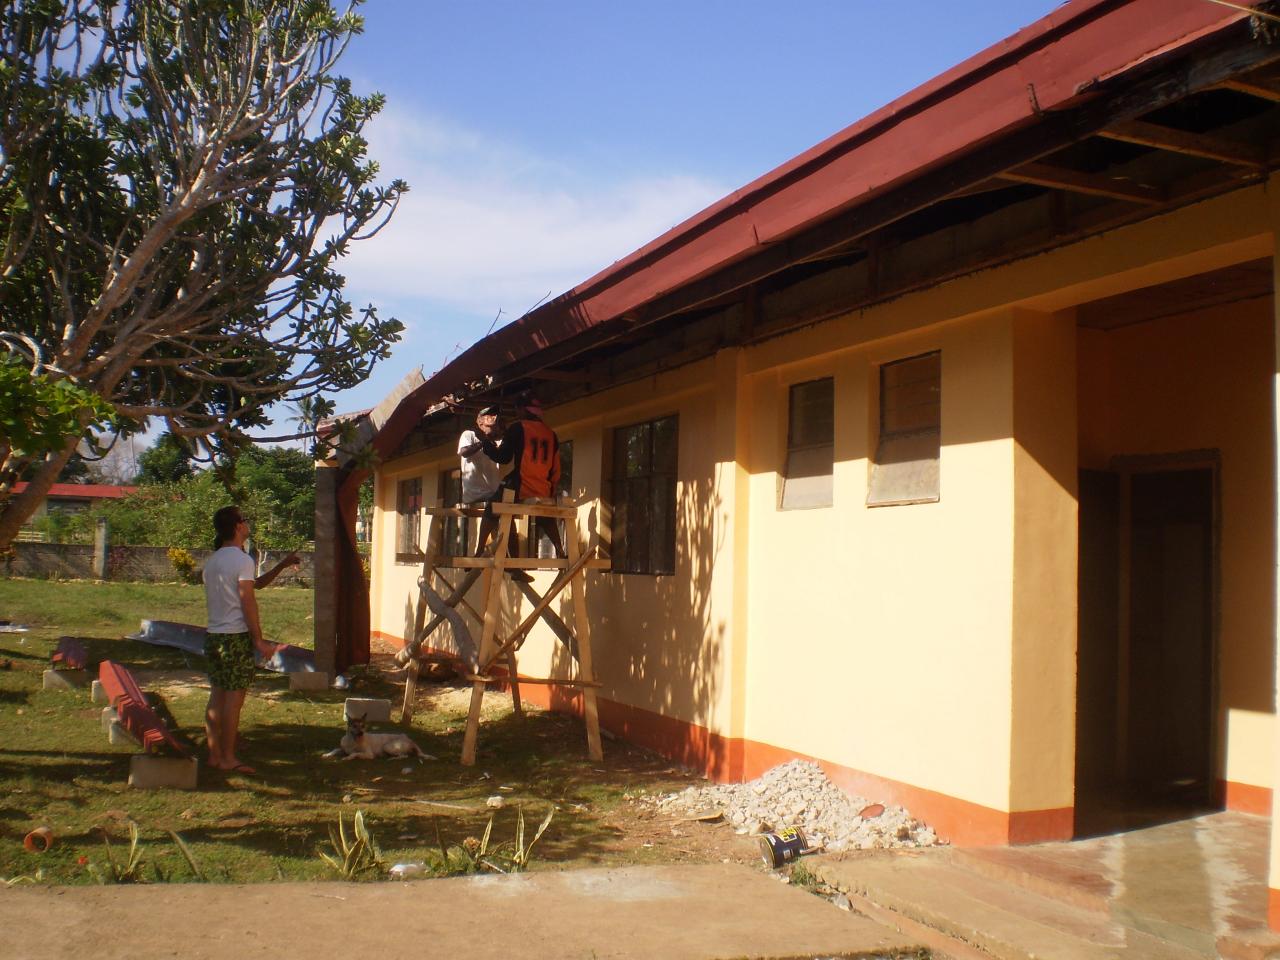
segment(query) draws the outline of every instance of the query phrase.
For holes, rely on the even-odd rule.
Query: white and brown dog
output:
[[[409,737],[402,733],[371,734],[365,731],[365,717],[348,716],[347,729],[337,748],[326,756],[348,760],[372,760],[381,757],[435,759],[426,753]]]

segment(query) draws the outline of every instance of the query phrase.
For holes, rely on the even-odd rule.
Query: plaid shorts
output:
[[[208,672],[211,684],[223,690],[236,691],[247,689],[253,680],[255,668],[252,638],[248,632],[227,634],[207,634],[204,647],[205,655],[209,662]]]

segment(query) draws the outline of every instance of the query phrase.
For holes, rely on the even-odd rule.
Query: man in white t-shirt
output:
[[[255,577],[256,565],[243,548],[251,529],[237,506],[228,506],[216,511],[213,520],[216,535],[215,550],[203,567],[208,623],[204,653],[209,662],[210,696],[206,711],[205,724],[210,767],[252,775],[256,771],[237,757],[237,743],[239,718],[248,687],[254,676],[254,649],[268,659],[283,646],[263,639],[254,591],[270,584],[286,566],[300,564],[297,554],[292,552],[271,570],[259,577]]]
[[[498,497],[504,469],[484,451],[485,441],[495,441],[499,438],[498,421],[498,407],[488,405],[477,414],[475,430],[464,430],[459,438],[458,446],[461,468],[462,501],[464,505],[490,502]],[[496,519],[489,510],[482,519],[478,535],[477,554],[480,554],[496,528]]]

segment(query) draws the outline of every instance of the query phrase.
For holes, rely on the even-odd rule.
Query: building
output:
[[[488,403],[534,388],[572,454],[572,491],[586,498],[582,519],[610,550],[615,568],[590,583],[603,725],[722,779],[746,779],[794,755],[818,759],[838,784],[902,802],[956,843],[1011,843],[1063,838],[1139,806],[1181,810],[1215,804],[1269,814],[1280,761],[1275,738],[1277,540],[1275,235],[1280,226],[1280,180],[1272,173],[1280,131],[1280,23],[1200,0],[1071,0],[1052,14],[825,141],[473,347],[431,379],[405,382],[363,425],[379,457],[370,598],[350,590],[317,607],[318,643],[340,661],[360,657],[368,635],[401,644],[416,591],[412,549],[422,502],[446,496],[460,419],[441,399]],[[351,525],[356,465],[335,463],[321,481],[343,531]],[[538,634],[522,650],[522,666],[558,670],[553,640]],[[338,583],[350,583],[349,534],[325,562]]]

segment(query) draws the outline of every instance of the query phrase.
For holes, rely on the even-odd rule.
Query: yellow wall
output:
[[[1228,779],[1269,784],[1269,589],[1275,547],[1260,516],[1272,516],[1268,383],[1271,343],[1258,330],[1269,305],[1226,309],[1210,323],[1201,318],[1076,337],[1073,304],[1258,256],[1272,247],[1257,189],[1248,189],[1040,256],[970,275],[912,295],[550,410],[550,422],[575,445],[575,484],[588,499],[599,495],[603,441],[613,427],[674,413],[680,417],[677,573],[667,577],[593,575],[589,587],[597,671],[607,699],[1004,811],[1048,810],[1072,803],[1077,468],[1118,453],[1214,446],[1224,450],[1223,697]],[[942,352],[941,498],[936,503],[870,508],[865,505],[880,363],[936,349]],[[783,512],[777,508],[778,474],[785,452],[787,394],[790,384],[827,375],[835,377],[836,435],[833,505],[822,509]],[[439,467],[456,463],[450,448],[387,464],[379,473],[373,624],[376,630],[402,637],[418,569],[393,563],[395,481],[420,471],[430,499]],[[521,670],[563,669],[554,641],[537,631],[522,652]]]

